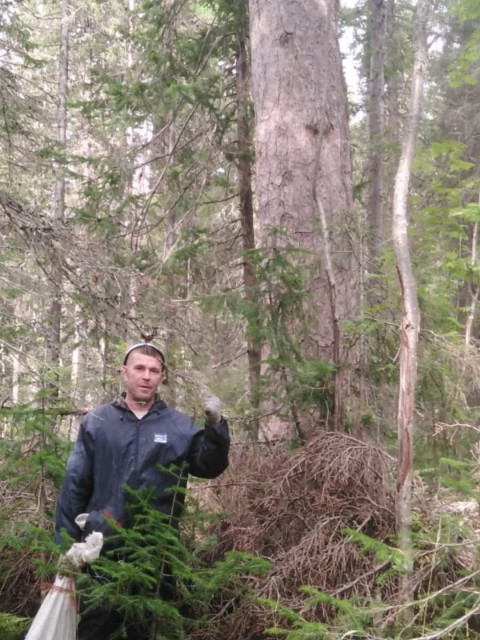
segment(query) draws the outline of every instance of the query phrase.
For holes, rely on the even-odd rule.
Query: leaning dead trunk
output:
[[[413,273],[409,249],[408,234],[409,221],[408,210],[408,199],[411,170],[418,133],[423,97],[424,73],[427,58],[426,33],[427,0],[418,0],[416,12],[414,45],[415,49],[414,67],[409,111],[405,136],[403,142],[401,156],[395,180],[393,208],[393,243],[403,305],[400,334],[400,373],[397,423],[398,433],[397,522],[397,530],[400,548],[404,554],[405,562],[403,578],[402,603],[413,602],[413,585],[410,580],[412,569],[411,511],[413,437],[418,338],[420,319],[418,305],[416,281]]]

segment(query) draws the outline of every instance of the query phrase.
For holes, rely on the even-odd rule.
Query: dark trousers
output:
[[[116,609],[99,606],[87,601],[80,588],[78,594],[78,600],[80,619],[78,626],[78,631],[77,640],[146,640],[150,639],[151,625],[148,620],[142,621],[125,621],[124,616]],[[87,565],[84,569],[93,579],[100,582],[104,582],[108,580],[103,574],[97,572]]]
[[[91,610],[80,612],[81,615],[78,627],[78,640],[109,640],[115,633],[120,631],[122,621],[117,612],[110,612],[99,610]]]
[[[145,620],[125,621],[124,616],[114,609],[93,606],[91,602],[87,605],[80,589],[78,593],[80,621],[78,627],[77,640],[150,640],[152,633],[153,618],[148,614]],[[173,601],[177,592],[175,579],[169,575],[164,579],[159,596],[162,600]],[[102,583],[109,580],[106,576],[92,569],[89,564],[83,570],[97,581]]]
[[[112,640],[116,639],[135,640],[143,640],[149,637],[148,629],[131,624],[123,625],[123,617],[116,611],[112,611],[101,609],[90,609],[82,612],[80,608],[80,621],[78,627],[78,640]],[[122,630],[122,626],[126,627]]]

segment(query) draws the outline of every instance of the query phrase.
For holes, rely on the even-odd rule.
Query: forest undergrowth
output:
[[[292,639],[360,637],[420,637],[438,618],[451,616],[450,599],[457,603],[457,612],[464,607],[470,615],[463,626],[471,635],[476,609],[469,610],[469,590],[474,588],[477,575],[477,550],[475,539],[479,526],[478,507],[466,517],[459,515],[451,493],[446,503],[420,479],[415,481],[414,514],[415,557],[413,578],[418,602],[414,607],[409,629],[398,632],[402,611],[398,607],[402,560],[396,545],[395,483],[394,479],[395,461],[383,446],[337,432],[321,431],[296,451],[288,451],[283,443],[263,445],[259,448],[237,443],[228,475],[215,483],[215,496],[228,516],[224,519],[216,553],[221,554],[233,549],[259,554],[272,562],[271,571],[264,577],[248,578],[255,597],[231,604],[232,613],[222,625],[220,633],[194,635],[198,640],[254,640],[281,635]],[[225,608],[225,602],[220,602],[219,611]]]
[[[418,629],[428,629],[440,615],[451,615],[452,603],[456,604],[459,617],[469,612],[477,576],[476,514],[469,523],[441,507],[438,495],[420,481],[415,483],[415,511],[413,516],[416,554],[414,576],[416,599],[410,632],[398,633],[398,609],[401,562],[395,540],[396,523],[394,474],[395,460],[382,446],[338,432],[320,431],[299,448],[293,450],[284,442],[253,444],[237,442],[233,445],[230,468],[221,478],[192,487],[192,493],[205,509],[222,514],[213,531],[216,543],[208,548],[204,559],[210,566],[230,552],[246,552],[270,561],[272,567],[265,575],[248,575],[243,578],[245,590],[219,592],[211,599],[207,618],[211,623],[190,630],[186,636],[194,640],[259,640],[295,632],[292,638],[339,638],[356,629],[360,637],[424,637]],[[13,522],[22,518],[38,524],[37,496],[27,488],[3,486],[0,496],[0,513],[9,515],[2,519],[2,557],[0,577],[0,612],[28,618],[33,616],[40,603],[42,582],[33,569],[39,554],[26,549],[20,528],[8,545],[6,531],[14,531]],[[463,625],[471,635],[476,617],[473,610]],[[308,625],[319,625],[318,636],[309,634]],[[12,509],[12,505],[18,505],[21,493],[22,509]],[[54,494],[48,494],[51,510]]]

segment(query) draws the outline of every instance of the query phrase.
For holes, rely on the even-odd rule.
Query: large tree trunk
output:
[[[416,284],[410,256],[408,236],[409,221],[408,208],[408,199],[411,170],[418,134],[423,97],[424,72],[427,59],[426,36],[426,26],[428,6],[428,0],[418,0],[417,5],[414,42],[415,54],[410,104],[406,130],[402,146],[402,151],[395,181],[393,209],[393,237],[395,257],[403,304],[403,313],[401,321],[400,348],[400,372],[397,425],[398,431],[397,521],[397,531],[399,539],[399,546],[404,555],[405,563],[403,578],[402,600],[405,604],[413,601],[413,587],[411,576],[413,562],[412,555],[411,524],[411,505],[414,413],[416,384],[418,336],[420,321]]]
[[[253,93],[255,109],[255,187],[259,216],[259,243],[264,247],[274,245],[281,250],[288,246],[314,251],[320,265],[308,284],[317,321],[309,340],[303,341],[303,350],[310,356],[341,365],[352,359],[341,334],[342,321],[353,316],[357,306],[358,286],[358,272],[351,245],[352,175],[349,142],[346,91],[342,72],[337,29],[337,2],[333,0],[250,0],[250,27]],[[334,423],[338,428],[342,401],[341,392],[336,401]],[[268,433],[282,427],[272,414],[267,426]],[[337,379],[337,385],[345,392],[346,381]],[[282,231],[282,235],[269,233],[275,229]],[[274,415],[276,407],[269,407],[269,412]]]

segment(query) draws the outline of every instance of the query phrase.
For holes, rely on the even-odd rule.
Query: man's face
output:
[[[138,404],[150,406],[153,401],[154,396],[159,386],[163,379],[162,364],[157,358],[134,351],[128,356],[127,364],[122,366],[122,376],[126,384],[126,400]]]

